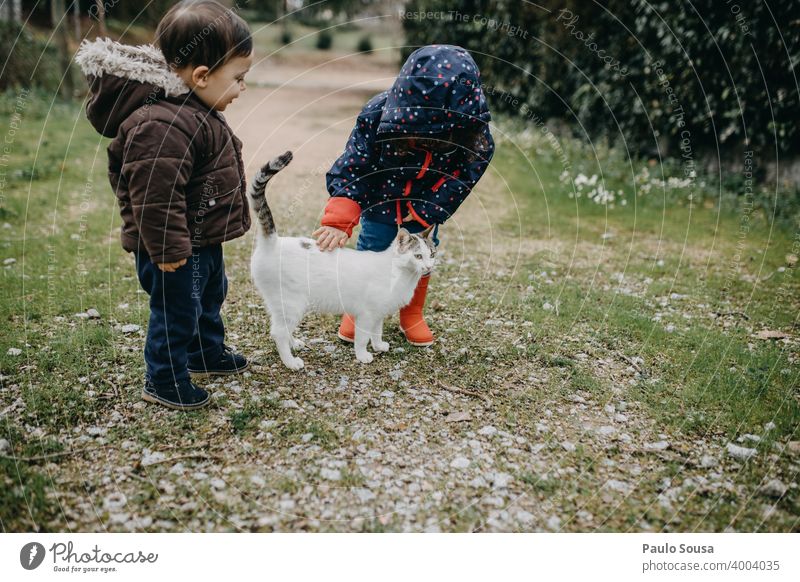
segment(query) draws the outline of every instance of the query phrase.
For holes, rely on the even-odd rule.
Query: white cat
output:
[[[271,321],[271,333],[283,363],[292,370],[300,370],[304,364],[302,359],[293,355],[292,350],[302,347],[303,343],[293,337],[293,332],[308,311],[337,314],[349,313],[354,317],[356,325],[355,343],[356,357],[361,363],[370,363],[374,358],[366,347],[370,340],[375,351],[387,352],[390,344],[382,340],[383,319],[410,302],[420,277],[434,267],[435,247],[431,238],[432,227],[417,235],[400,228],[396,238],[388,249],[382,252],[358,251],[346,248],[323,252],[319,250],[314,240],[309,238],[281,237],[277,235],[272,215],[265,197],[265,188],[268,181],[291,161],[293,153],[287,152],[262,167],[250,186],[250,196],[260,224],[256,245],[251,261],[251,273],[256,287],[264,299]]]

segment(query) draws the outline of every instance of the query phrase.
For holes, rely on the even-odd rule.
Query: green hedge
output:
[[[601,4],[576,0],[521,2],[514,0],[410,0],[403,20],[408,46],[404,57],[417,46],[433,43],[455,43],[471,50],[481,69],[491,107],[533,119],[562,118],[579,132],[585,130],[592,136],[606,134],[616,143],[623,139],[634,153],[652,155],[658,150],[678,157],[690,147],[692,153],[719,151],[733,157],[745,149],[763,150],[765,159],[777,149],[781,153],[800,153],[798,87],[791,63],[800,62],[800,19],[790,0],[750,3],[722,0],[675,1],[613,0]]]

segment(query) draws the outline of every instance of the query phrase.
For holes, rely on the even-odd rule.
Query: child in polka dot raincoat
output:
[[[357,244],[358,250],[382,251],[389,247],[401,225],[412,233],[434,227],[434,241],[438,245],[438,227],[452,216],[485,172],[494,152],[494,144],[488,123],[491,118],[480,83],[480,73],[471,55],[464,48],[448,45],[430,45],[416,50],[406,61],[392,87],[372,98],[359,115],[343,153],[327,173],[327,186],[330,196],[320,227],[313,233],[322,251],[344,246],[359,221],[362,227]],[[424,319],[423,310],[430,278],[429,274],[421,279],[410,304],[400,311],[400,326],[410,343],[422,346],[430,345],[434,338]],[[345,314],[339,329],[339,337],[346,341],[354,341],[354,321]]]

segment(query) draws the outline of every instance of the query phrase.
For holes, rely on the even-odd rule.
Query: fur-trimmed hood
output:
[[[161,51],[153,45],[129,46],[105,38],[92,41],[84,40],[74,59],[90,82],[90,97],[87,103],[87,117],[97,131],[107,137],[114,137],[121,123],[136,110],[144,105],[153,103],[158,100],[188,94],[190,90],[180,77],[170,69]]]

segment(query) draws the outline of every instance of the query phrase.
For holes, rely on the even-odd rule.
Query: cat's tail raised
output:
[[[271,211],[266,200],[265,191],[266,186],[272,177],[291,162],[293,155],[291,151],[288,151],[283,154],[273,159],[262,167],[252,181],[249,193],[264,237],[268,238],[276,233],[275,225]]]

